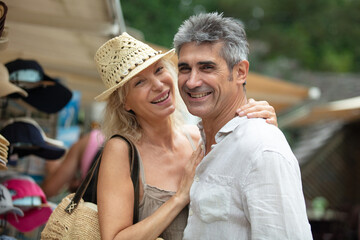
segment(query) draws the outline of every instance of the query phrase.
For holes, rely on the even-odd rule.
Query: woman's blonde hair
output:
[[[119,134],[124,136],[130,139],[135,142],[141,138],[142,134],[142,129],[138,122],[135,114],[131,111],[127,111],[125,108],[125,102],[129,89],[129,82],[124,85],[125,86],[119,88],[118,90],[111,94],[107,101],[107,104],[102,125],[102,130],[107,140],[114,134]],[[176,68],[171,60],[163,59],[159,61],[163,62],[165,67],[170,74],[174,82],[175,94],[175,111],[170,117],[171,122],[173,127],[178,127],[183,124],[182,112],[185,111],[184,104],[181,100],[179,102],[179,94],[177,86],[177,73]]]

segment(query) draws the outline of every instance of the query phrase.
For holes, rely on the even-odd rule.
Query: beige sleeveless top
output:
[[[153,214],[158,208],[175,194],[175,192],[163,190],[153,186],[147,185],[144,170],[142,162],[141,157],[139,157],[141,179],[143,187],[144,192],[143,197],[139,205],[139,221],[140,221]],[[183,233],[187,223],[188,213],[188,206],[186,206],[178,215],[170,225],[165,230],[159,237],[163,238],[165,240],[181,240],[183,237]],[[193,149],[195,150],[195,145],[192,139],[187,132],[185,133]]]

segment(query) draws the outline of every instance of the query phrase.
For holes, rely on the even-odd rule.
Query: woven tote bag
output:
[[[101,153],[100,155],[75,193],[70,194],[64,198],[62,200],[52,213],[41,234],[41,240],[47,240],[49,239],[54,240],[90,240],[101,239],[98,218],[97,205],[90,202],[85,202],[82,198],[101,160]],[[134,185],[134,217],[133,221],[135,224],[138,220],[139,190],[139,156],[136,147],[131,141],[124,137],[119,135],[115,135],[112,137],[119,137],[125,140],[129,146],[129,153],[131,177]]]
[[[78,239],[86,239],[90,240],[95,239],[100,239],[100,232],[98,218],[97,205],[90,202],[85,202],[81,199],[76,209],[70,214],[64,211],[71,202],[75,194],[73,193],[65,197],[52,213],[44,229],[41,234],[41,239],[61,239],[65,240]]]

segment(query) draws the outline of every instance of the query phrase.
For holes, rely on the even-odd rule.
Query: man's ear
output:
[[[246,82],[247,77],[249,69],[249,63],[247,60],[243,60],[239,62],[234,66],[234,70],[233,72],[234,74],[233,79],[238,83],[242,85]]]

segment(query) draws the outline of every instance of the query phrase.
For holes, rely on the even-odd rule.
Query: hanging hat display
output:
[[[53,139],[47,137],[42,129],[33,119],[27,118],[15,118],[17,119],[12,119],[5,123],[3,127],[0,131],[0,135],[1,133],[10,142],[10,146],[12,150],[11,154],[17,154],[21,157],[26,156],[32,154],[38,156],[47,160],[55,160],[61,158],[65,154],[66,150],[62,142],[57,140]]]
[[[6,180],[2,184],[12,193],[12,199],[13,203],[18,202],[15,206],[22,207],[19,203],[25,201],[16,201],[27,198],[39,199],[39,201],[33,201],[33,206],[24,206],[23,215],[22,217],[17,216],[17,217],[11,215],[6,218],[7,221],[18,230],[22,232],[27,232],[31,231],[40,226],[46,223],[52,212],[51,208],[48,204],[46,197],[44,193],[38,184],[34,181],[28,179],[20,178],[14,178]]]
[[[16,60],[9,62],[5,64],[9,72],[10,81],[20,87],[26,90],[29,96],[25,98],[16,94],[9,95],[14,98],[21,97],[23,101],[34,107],[40,111],[51,114],[59,112],[71,100],[72,92],[58,80],[50,77],[46,75],[41,66],[37,61],[31,60],[16,59]]]

